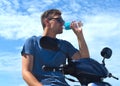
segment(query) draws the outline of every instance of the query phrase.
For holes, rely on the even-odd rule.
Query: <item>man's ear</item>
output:
[[[46,19],[45,18],[44,23],[47,27],[49,25],[49,21],[50,20]]]

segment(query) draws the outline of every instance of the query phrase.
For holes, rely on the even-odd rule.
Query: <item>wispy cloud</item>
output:
[[[6,53],[4,52],[2,53],[1,51],[0,56],[0,71],[6,71],[10,72],[10,71],[14,72],[22,70],[21,69],[21,59],[19,58],[21,58],[19,54],[17,55],[13,53],[7,52]]]
[[[34,16],[24,16],[20,15],[16,16],[17,15],[12,16],[10,15],[8,16],[1,16],[1,20],[0,21],[1,23],[0,30],[1,28],[0,32],[0,36],[1,36],[8,39],[17,39],[27,37],[31,35],[29,34],[36,34],[41,33],[38,31],[42,31],[42,29],[40,29],[39,25],[40,26],[39,18],[38,20],[36,20],[34,18]]]
[[[95,37],[99,36],[100,37],[109,37],[117,35],[120,33],[120,25],[119,24],[120,20],[120,16],[118,16],[116,17],[109,14],[103,14],[101,15],[97,14],[99,15],[90,16],[86,16],[85,19],[86,23],[85,28],[87,28],[89,34],[90,33],[94,35],[92,38]]]
[[[43,1],[39,2],[39,1],[36,3],[37,0],[35,1],[30,1],[26,3],[26,1],[17,1],[13,0],[13,1],[4,0],[2,1],[1,2],[1,7],[3,8],[0,8],[1,11],[0,22],[1,23],[0,28],[1,29],[0,34],[1,36],[7,38],[7,39],[11,39],[15,37],[17,39],[30,36],[32,34],[38,34],[42,33],[42,28],[40,24],[40,17],[41,11],[44,10],[40,7],[49,6],[51,4],[57,4],[56,2],[60,1],[58,0],[51,1],[53,0],[45,1]],[[64,14],[65,15],[63,15],[66,20],[70,20],[78,19],[88,21],[90,21],[87,23],[86,28],[88,24],[88,28],[93,25],[94,27],[96,24],[96,28],[102,28],[104,27],[109,28],[109,25],[111,22],[110,18],[111,16],[104,19],[103,16],[107,14],[106,13],[104,10],[101,10],[100,15],[103,11],[104,13],[104,14],[100,16],[99,13],[95,13],[100,10],[97,8],[102,9],[106,8],[108,12],[112,10],[113,10],[110,4],[113,4],[114,6],[114,3],[107,3],[107,1],[105,2],[106,4],[102,7],[98,5],[100,5],[103,3],[100,1],[96,2],[96,4],[92,3],[88,1],[84,1],[82,4],[82,1],[72,1],[68,3],[67,1],[64,1],[60,3],[62,3],[62,7],[60,8],[67,7],[67,9],[62,9]],[[87,18],[86,19],[82,19],[86,16],[84,15],[89,15],[86,13],[90,13],[90,12],[94,13],[95,16],[87,16]],[[27,15],[21,14],[24,13],[25,13],[26,11]],[[73,17],[71,17],[71,12],[74,12],[72,13]],[[101,18],[105,20],[101,20],[97,18]],[[114,9],[115,14],[117,11],[115,12],[116,9]],[[114,19],[117,17],[111,17]],[[67,5],[68,7],[69,5],[69,11],[68,9]],[[96,21],[97,22],[99,23],[97,25]],[[116,6],[113,7],[116,8]],[[101,24],[99,24],[100,21]],[[114,27],[114,26],[115,25],[111,26]],[[113,21],[112,22],[115,24]],[[106,25],[108,26],[103,26]],[[4,8],[4,12],[3,10]],[[92,21],[92,25],[91,23]],[[36,4],[33,4],[34,3]]]

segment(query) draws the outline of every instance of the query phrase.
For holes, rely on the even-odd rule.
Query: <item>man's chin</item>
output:
[[[63,30],[58,33],[59,34],[63,33],[63,32]]]
[[[60,34],[64,33],[62,32],[58,33]]]

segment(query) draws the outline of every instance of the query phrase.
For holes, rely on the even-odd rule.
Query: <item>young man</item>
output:
[[[22,72],[23,78],[29,86],[69,86],[66,82],[64,76],[64,74],[60,71],[54,70],[49,70],[47,71],[43,70],[43,66],[52,67],[58,67],[61,65],[66,63],[66,60],[68,57],[76,60],[80,58],[89,58],[89,52],[83,35],[81,25],[82,27],[82,23],[80,21],[78,24],[79,27],[77,27],[76,22],[73,21],[71,24],[71,27],[77,37],[79,46],[79,50],[78,50],[72,46],[72,44],[64,40],[57,39],[56,36],[57,34],[61,34],[63,31],[63,27],[64,21],[62,18],[61,13],[59,10],[55,9],[51,9],[44,12],[41,17],[41,22],[43,26],[44,31],[42,36],[36,37],[37,36],[33,36],[27,39],[24,45],[21,53],[22,55]],[[57,43],[57,45],[58,49],[54,49],[54,45],[53,47],[52,44],[55,44]],[[52,46],[53,50],[52,49],[44,48],[49,45],[49,47]],[[46,43],[50,38],[51,40],[49,41],[53,43],[51,44],[49,42],[48,44]],[[48,38],[43,40],[44,36]],[[42,42],[43,41],[45,42]]]

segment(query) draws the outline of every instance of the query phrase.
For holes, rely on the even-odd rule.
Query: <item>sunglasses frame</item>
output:
[[[49,18],[49,20],[55,19],[57,22],[61,23],[65,23],[65,21],[60,17],[58,18]]]

